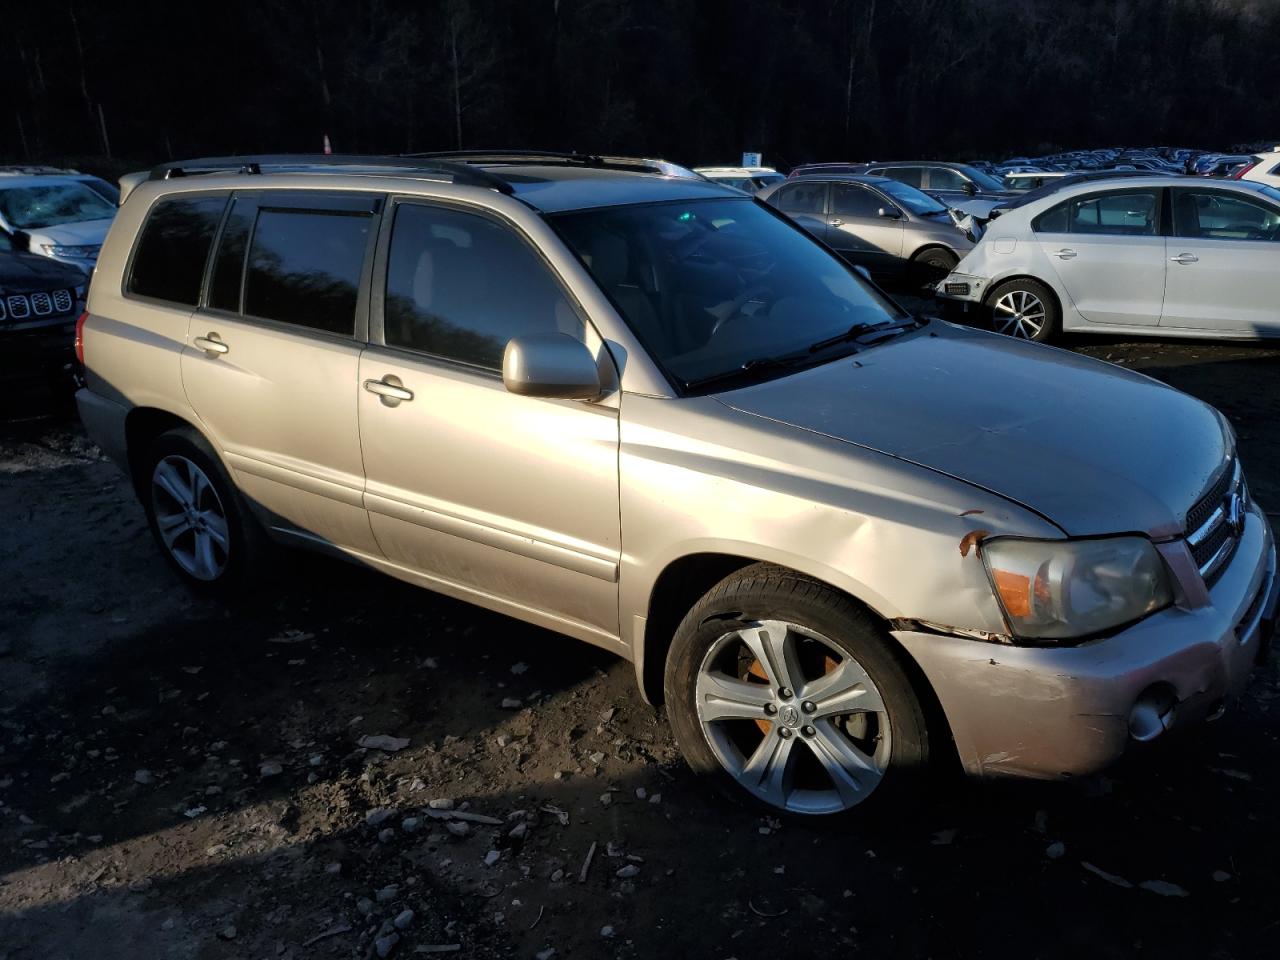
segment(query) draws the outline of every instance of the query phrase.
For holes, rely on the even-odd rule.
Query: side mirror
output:
[[[526,396],[567,399],[595,399],[603,392],[596,360],[582,342],[564,333],[512,338],[507,344],[504,352],[502,372],[504,385],[509,392]]]
[[[897,208],[891,207],[888,208],[882,207],[877,210],[877,216],[881,218],[890,219],[901,219],[901,213]]]

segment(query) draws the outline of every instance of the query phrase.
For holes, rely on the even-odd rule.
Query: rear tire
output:
[[[914,286],[932,288],[954,270],[960,260],[952,251],[934,246],[918,252],[911,260],[909,271]]]
[[[197,431],[187,426],[165,432],[154,440],[139,464],[138,488],[152,534],[171,567],[188,587],[200,593],[223,596],[246,591],[257,584],[259,571],[269,549],[269,542],[214,451]]]
[[[992,331],[1006,335],[1038,342],[1048,342],[1059,333],[1061,320],[1060,311],[1053,293],[1043,283],[1027,278],[1018,278],[998,285],[988,295],[985,303]]]
[[[679,625],[667,659],[663,689],[674,735],[690,767],[737,801],[751,803],[772,813],[805,816],[843,814],[857,807],[861,813],[917,794],[930,769],[930,737],[924,709],[901,657],[881,626],[863,607],[822,583],[778,566],[755,564],[724,579],[692,608]]]

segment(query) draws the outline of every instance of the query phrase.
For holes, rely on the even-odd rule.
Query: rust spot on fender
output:
[[[979,529],[967,533],[961,540],[959,544],[960,553],[962,557],[967,557],[970,551],[975,547],[986,537],[990,535],[990,531],[985,529]]]

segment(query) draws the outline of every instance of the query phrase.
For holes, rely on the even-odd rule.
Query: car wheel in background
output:
[[[140,467],[139,489],[152,533],[171,566],[191,588],[208,593],[229,593],[245,586],[268,548],[264,533],[247,511],[240,496],[215,454],[196,430],[185,427],[162,433],[151,445]]]
[[[921,780],[929,767],[929,736],[924,710],[899,655],[874,617],[850,599],[819,582],[775,565],[757,564],[729,576],[700,600],[679,625],[665,666],[665,700],[676,740],[693,771],[712,779],[730,795],[794,815],[840,814],[873,801],[879,807],[887,796],[906,796],[909,786]]]
[[[920,251],[913,256],[909,268],[909,273],[914,286],[931,288],[953,271],[960,260],[952,251],[942,248],[934,247]]]
[[[1017,338],[1046,342],[1056,335],[1060,328],[1060,315],[1055,298],[1047,287],[1035,280],[1020,278],[1001,283],[989,293],[986,302],[991,328],[996,332]]]

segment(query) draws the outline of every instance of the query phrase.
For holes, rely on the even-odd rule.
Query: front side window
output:
[[[353,336],[360,278],[369,240],[372,218],[366,213],[292,209],[260,209],[248,254],[244,294],[244,314],[341,335]]]
[[[832,185],[832,214],[836,216],[859,218],[875,218],[879,209],[883,205],[879,199],[863,186],[857,184],[837,183]]]
[[[691,389],[703,381],[782,362],[823,362],[825,342],[848,333],[860,324],[877,325],[906,320],[906,316],[840,260],[798,228],[745,198],[631,205],[555,215],[551,220],[658,364],[676,381]]]
[[[826,200],[826,184],[822,182],[802,182],[782,188],[775,196],[778,209],[790,214],[814,214],[821,215],[824,211]]]
[[[1259,202],[1223,191],[1179,189],[1174,192],[1173,210],[1175,235],[1184,238],[1275,241],[1280,238],[1280,212]]]
[[[387,345],[405,348],[492,370],[500,370],[506,343],[518,336],[563,333],[581,339],[584,326],[544,261],[511,229],[480,215],[418,204],[401,204],[395,214],[386,281],[383,336]]]
[[[127,288],[129,293],[193,307],[197,304],[208,254],[227,200],[226,196],[179,196],[159,201],[151,211],[142,229],[131,267]]]
[[[1158,231],[1158,190],[1145,190],[1108,193],[1075,199],[1067,204],[1070,233],[1133,236],[1155,236]]]
[[[11,228],[17,230],[33,230],[63,224],[113,218],[117,208],[102,196],[81,183],[46,184],[0,189],[0,214]]]

